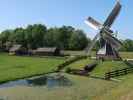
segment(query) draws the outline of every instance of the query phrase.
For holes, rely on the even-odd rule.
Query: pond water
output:
[[[67,86],[71,86],[72,84],[72,83],[68,78],[63,75],[55,73],[53,74],[51,74],[43,76],[31,77],[33,78],[19,80],[15,81],[11,81],[0,85],[0,88],[5,88],[17,86],[27,86],[31,87],[34,86],[32,87],[39,86],[45,86],[49,88],[60,87]]]

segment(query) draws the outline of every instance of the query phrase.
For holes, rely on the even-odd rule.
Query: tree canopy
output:
[[[25,28],[20,27],[13,30],[6,30],[2,32],[1,31],[0,38],[0,42],[1,40],[3,45],[4,44],[7,42],[10,42],[14,44],[20,44],[29,49],[35,49],[39,47],[59,47],[66,50],[66,49],[77,50],[81,50],[85,48],[88,43],[88,39],[89,40],[86,35],[82,30],[78,30],[70,26],[64,26],[57,28],[58,27],[50,28],[48,29],[45,25],[39,24],[35,24],[33,25],[29,25]]]

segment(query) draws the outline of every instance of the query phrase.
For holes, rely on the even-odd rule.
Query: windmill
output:
[[[98,31],[99,31],[96,35],[92,41],[91,45],[89,44],[86,49],[85,51],[89,56],[93,48],[97,41],[98,39],[100,44],[100,48],[97,52],[97,54],[96,54],[98,59],[121,59],[121,57],[119,55],[118,51],[122,44],[117,38],[113,36],[113,31],[110,29],[115,20],[119,14],[122,6],[121,5],[119,0],[117,0],[116,4],[115,5],[115,6],[110,14],[103,24],[102,24],[95,20],[91,17],[90,17],[84,22],[92,28]]]

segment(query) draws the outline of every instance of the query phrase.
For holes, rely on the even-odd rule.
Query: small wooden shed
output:
[[[38,48],[35,50],[33,52],[34,55],[45,56],[60,56],[61,54],[61,50],[59,48],[55,47],[50,47],[52,48],[48,47],[50,48],[46,47],[42,47],[44,48]]]
[[[18,45],[14,45],[10,48],[9,53],[11,55],[23,55],[27,54],[27,49],[23,47],[21,46],[23,45],[16,44]]]

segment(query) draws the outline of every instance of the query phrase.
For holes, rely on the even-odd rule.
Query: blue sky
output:
[[[88,34],[86,35],[93,38],[96,33],[96,32],[85,24],[84,21],[88,16],[92,16],[93,17],[102,23],[106,18],[112,9],[116,1],[114,0],[1,0],[0,5],[0,31],[2,31],[6,29],[11,29],[17,27],[24,27],[28,25],[29,24],[33,24],[38,23],[45,24],[49,27],[53,27],[55,26],[59,27],[63,25],[70,25],[76,27],[74,28],[79,28],[83,30]],[[112,28],[112,29],[117,30],[118,30],[119,34],[119,38],[125,39],[128,38],[133,39],[133,12],[132,14],[133,6],[133,0],[121,0],[121,2],[123,6],[122,10],[119,16],[115,22]]]

